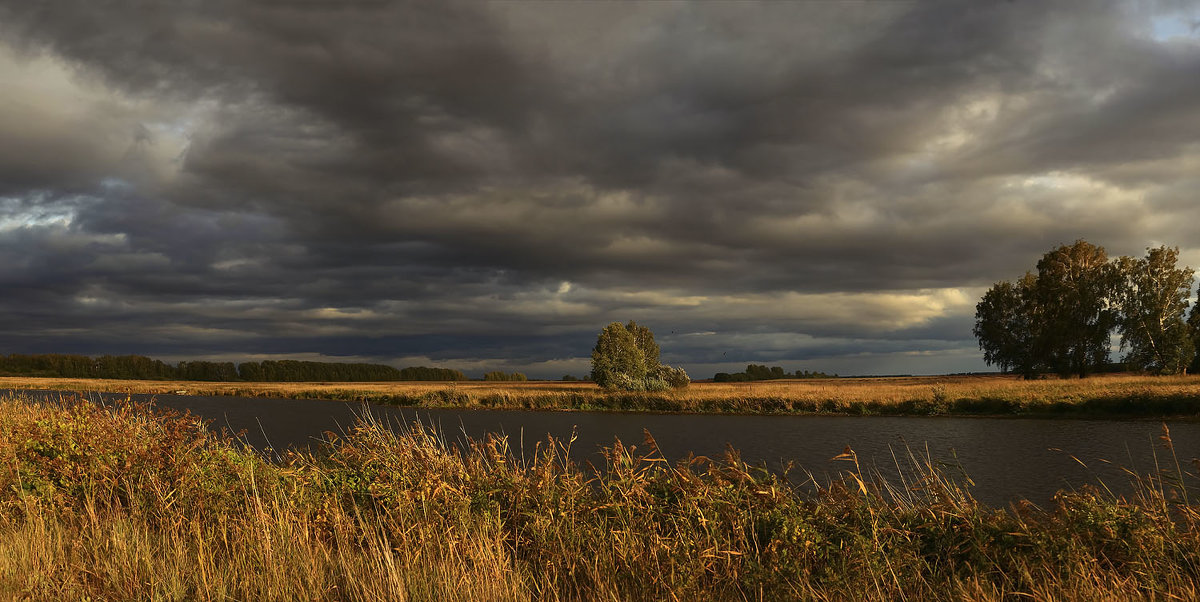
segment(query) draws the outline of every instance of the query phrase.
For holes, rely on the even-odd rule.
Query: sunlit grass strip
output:
[[[1195,599],[1200,578],[1200,518],[1184,487],[1196,478],[1171,450],[1163,452],[1163,474],[1144,479],[1129,499],[1093,490],[1058,495],[1051,509],[1019,503],[1007,509],[988,508],[939,474],[928,459],[902,455],[903,482],[888,482],[861,470],[848,450],[845,478],[808,494],[782,476],[744,464],[734,454],[716,461],[698,458],[668,466],[650,436],[638,449],[615,444],[599,474],[568,463],[566,443],[547,442],[532,459],[518,460],[500,438],[451,449],[420,428],[400,436],[367,421],[317,454],[293,454],[276,463],[211,432],[193,419],[149,416],[144,408],[65,404],[43,405],[0,399],[0,599],[331,600],[496,600],[1061,599]]]
[[[2,387],[162,394],[182,392],[193,395],[217,395],[348,400],[417,407],[564,410],[595,410],[767,414],[925,415],[981,415],[1159,417],[1200,415],[1200,376],[1154,377],[1150,376],[1114,375],[1083,379],[1025,381],[1007,376],[918,377],[885,379],[841,379],[739,383],[696,383],[685,390],[659,393],[604,392],[592,384],[549,382],[519,383],[468,382],[446,383],[227,383],[62,379],[3,378]]]

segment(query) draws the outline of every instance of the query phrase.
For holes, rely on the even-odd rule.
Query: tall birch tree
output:
[[[1122,359],[1133,368],[1163,374],[1175,374],[1184,372],[1196,354],[1191,331],[1185,319],[1191,294],[1194,271],[1190,267],[1176,268],[1179,249],[1162,246],[1157,248],[1148,248],[1145,258],[1120,257],[1116,262],[1116,268],[1122,280],[1115,297],[1120,311],[1118,330],[1122,336],[1121,350],[1128,350]]]

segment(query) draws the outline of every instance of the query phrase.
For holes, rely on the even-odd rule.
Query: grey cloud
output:
[[[203,2],[148,9],[138,3],[8,3],[0,3],[0,72],[20,84],[0,108],[0,134],[13,141],[0,150],[0,271],[5,348],[121,349],[236,356],[249,353],[431,359],[511,366],[586,357],[595,331],[609,320],[642,319],[661,332],[717,331],[719,339],[666,337],[664,350],[675,363],[714,363],[715,349],[744,358],[844,359],[862,351],[929,362],[969,363],[971,304],[936,291],[977,290],[1030,269],[1046,249],[1083,237],[1123,254],[1160,241],[1200,250],[1200,236],[1179,225],[1193,221],[1200,93],[1200,41],[1155,39],[1152,19],[1182,8],[1169,3],[1134,10],[1122,3],[962,3],[568,4]],[[827,341],[804,349],[773,346],[773,335]],[[845,302],[854,312],[815,307]]]

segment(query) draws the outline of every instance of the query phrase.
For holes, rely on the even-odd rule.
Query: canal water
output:
[[[948,475],[971,482],[970,491],[979,501],[999,507],[1022,498],[1045,506],[1059,490],[1102,484],[1118,492],[1130,492],[1128,469],[1143,475],[1175,463],[1160,440],[1162,421],[955,417],[758,416],[552,411],[419,409],[316,400],[155,395],[155,407],[185,410],[211,422],[213,427],[245,432],[245,440],[259,449],[315,446],[327,432],[345,433],[365,414],[395,429],[410,428],[415,422],[435,429],[450,441],[484,437],[489,433],[506,435],[515,454],[529,456],[551,436],[563,442],[575,438],[570,450],[577,461],[603,466],[600,450],[617,440],[643,448],[644,430],[651,432],[663,454],[673,461],[691,454],[720,459],[729,448],[737,450],[743,460],[777,470],[792,463],[791,478],[798,483],[812,477],[821,485],[854,465],[831,459],[850,446],[862,467],[894,478],[898,470],[912,477],[909,456],[934,462]],[[1200,455],[1200,421],[1174,420],[1167,422],[1180,463],[1187,469],[1192,458]],[[96,402],[124,399],[125,394],[82,393]],[[24,391],[39,398],[58,397],[60,392]],[[135,401],[150,401],[151,395],[134,396]]]

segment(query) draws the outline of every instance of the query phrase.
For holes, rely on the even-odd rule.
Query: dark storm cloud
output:
[[[327,356],[579,369],[601,324],[633,317],[653,325],[671,362],[713,364],[891,355],[931,371],[949,355],[971,352],[970,315],[983,286],[1019,275],[1054,245],[1085,237],[1118,253],[1136,253],[1149,244],[1177,244],[1200,261],[1200,237],[1180,224],[1195,223],[1200,120],[1200,40],[1176,25],[1197,17],[1186,3],[646,3],[642,4],[217,2],[143,3],[2,3],[0,12],[0,74],[8,84],[0,106],[0,280],[5,350],[140,350],[177,357],[266,355]]]

